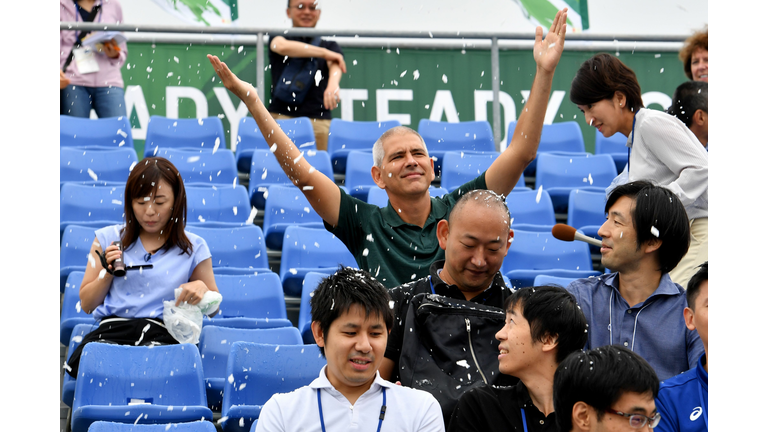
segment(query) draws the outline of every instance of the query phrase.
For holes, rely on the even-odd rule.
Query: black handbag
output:
[[[442,409],[444,421],[448,422],[460,396],[469,389],[485,384],[496,385],[514,385],[519,379],[499,373],[498,366],[499,342],[494,335],[504,326],[505,312],[500,308],[423,292],[410,299],[405,320],[402,350],[399,358],[401,385],[430,392],[438,401]]]
[[[303,102],[309,90],[314,83],[315,75],[318,69],[318,60],[314,58],[301,58],[295,57],[289,59],[272,93],[272,96],[285,103],[297,105]],[[315,37],[312,41],[310,45],[319,46],[321,41],[321,37]]]

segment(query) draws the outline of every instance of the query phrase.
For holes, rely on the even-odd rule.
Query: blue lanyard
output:
[[[383,399],[381,407],[377,432],[380,432],[382,423],[385,416],[386,408],[386,388],[382,387],[382,397]],[[324,420],[321,399],[321,394],[320,389],[317,389],[317,393],[318,407],[320,418],[322,432],[327,432],[324,424]]]
[[[631,150],[634,144],[635,133],[636,113],[633,117],[633,121],[631,137],[631,144],[629,148],[628,146],[628,157],[627,170],[627,174],[629,174],[630,168],[630,162]]]
[[[523,408],[521,408],[520,411],[521,411],[522,419],[524,430],[524,432],[528,432],[527,425],[527,421],[525,412]]]
[[[705,401],[703,395],[702,386],[699,382],[698,389],[698,391],[702,410],[702,414],[704,418],[706,428],[707,428],[708,431],[708,415],[707,410],[705,406]]]
[[[431,276],[430,274],[429,279],[430,285],[432,293],[435,294],[435,292],[431,277]]]

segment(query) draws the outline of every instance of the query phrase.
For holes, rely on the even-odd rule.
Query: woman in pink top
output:
[[[60,30],[60,68],[62,72],[61,81],[69,84],[62,88],[60,96],[60,114],[89,118],[92,107],[99,118],[125,116],[126,112],[121,69],[127,57],[127,48],[125,42],[117,44],[112,40],[100,49],[81,47],[79,41],[86,36],[87,32],[72,30]],[[75,22],[119,23],[123,21],[121,7],[117,0],[60,0],[60,21]]]

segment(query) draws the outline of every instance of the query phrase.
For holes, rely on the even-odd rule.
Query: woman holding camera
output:
[[[218,291],[212,269],[211,254],[205,241],[200,237],[184,230],[186,215],[186,196],[183,182],[177,169],[167,159],[154,157],[141,160],[130,173],[124,192],[125,223],[97,230],[80,290],[81,308],[88,313],[92,313],[99,324],[99,328],[87,334],[68,362],[68,372],[75,378],[81,350],[85,344],[96,340],[125,345],[175,344],[176,340],[168,333],[162,321],[163,301],[173,300],[175,288],[182,288],[176,302],[177,306],[185,302],[193,305],[199,303],[207,291]]]

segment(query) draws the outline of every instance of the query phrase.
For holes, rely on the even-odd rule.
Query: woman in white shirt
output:
[[[648,180],[672,190],[685,206],[691,226],[691,235],[689,251],[677,267],[670,272],[671,280],[685,287],[698,265],[708,260],[708,155],[696,137],[679,119],[664,112],[644,108],[640,87],[634,72],[618,59],[610,54],[601,53],[594,56],[582,64],[572,82],[570,98],[584,114],[586,123],[594,127],[607,138],[619,132],[628,137],[627,144],[629,155],[628,165],[619,177],[619,182],[639,180]]]

